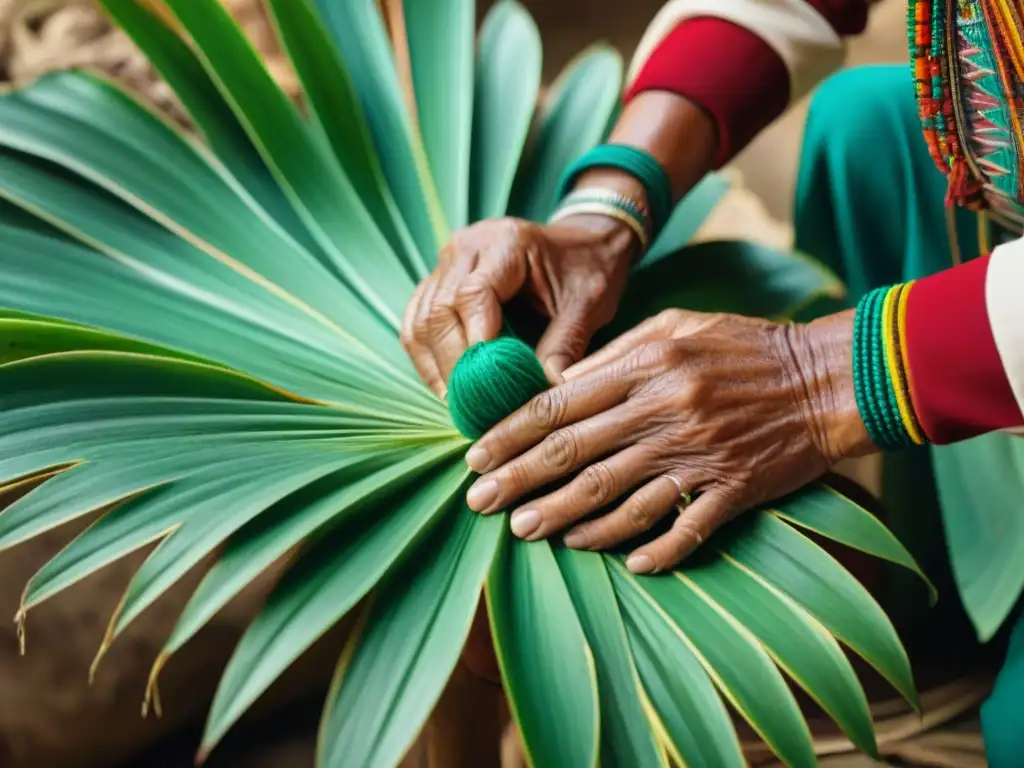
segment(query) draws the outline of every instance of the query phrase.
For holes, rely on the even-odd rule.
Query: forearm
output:
[[[676,202],[708,171],[728,161],[805,90],[838,64],[842,55],[841,36],[859,33],[865,25],[869,0],[677,0],[667,3],[648,29],[633,61],[623,112],[608,141],[640,148],[654,157],[668,174]],[[634,179],[618,171],[595,170],[578,178],[576,187],[607,187],[644,203],[644,188]]]

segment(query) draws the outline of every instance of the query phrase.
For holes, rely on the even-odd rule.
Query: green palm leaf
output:
[[[492,9],[473,48],[474,4],[468,0],[392,3],[391,38],[374,2],[266,0],[302,85],[307,115],[286,97],[217,0],[166,0],[166,19],[141,0],[100,0],[105,10],[147,54],[189,112],[196,134],[185,134],[112,84],[78,72],[55,75],[0,98],[0,486],[38,485],[0,514],[0,551],[88,514],[97,518],[29,581],[19,615],[132,550],[157,543],[128,586],[99,653],[192,567],[217,553],[154,665],[149,693],[155,699],[160,670],[228,601],[279,561],[289,566],[224,670],[203,738],[202,757],[307,648],[348,614],[359,611],[323,714],[318,758],[320,765],[394,766],[421,730],[461,653],[484,583],[505,688],[533,765],[645,765],[740,766],[742,757],[726,701],[791,765],[813,765],[811,740],[782,673],[811,694],[863,750],[875,750],[863,692],[838,648],[841,641],[868,660],[909,700],[916,703],[909,663],[890,623],[870,595],[800,528],[918,571],[912,558],[875,517],[837,493],[818,485],[747,516],[707,544],[705,553],[672,576],[636,579],[614,557],[512,540],[503,516],[474,517],[461,499],[468,477],[460,458],[469,442],[456,433],[444,405],[418,381],[395,333],[405,303],[451,230],[482,217],[517,215],[543,221],[556,203],[558,181],[572,159],[601,140],[617,110],[623,68],[618,53],[598,45],[571,62],[536,109],[541,53],[537,29],[523,7],[509,0]],[[664,234],[635,274],[614,331],[671,306],[785,318],[819,298],[843,293],[835,277],[802,257],[739,243],[708,243],[676,256],[728,187],[713,175],[678,206]]]
[[[487,583],[487,596],[497,656],[515,720],[523,734],[529,761],[533,764],[596,766],[599,755],[600,719],[596,673],[592,651],[550,546],[546,542],[535,546],[506,536]]]
[[[478,604],[482,584],[503,534],[500,519],[473,517],[463,503],[457,503],[443,526],[382,584],[374,596],[361,629],[341,657],[321,726],[318,755],[321,765],[393,766],[399,762],[420,730],[456,664]]]
[[[936,480],[954,577],[965,608],[981,640],[987,641],[998,631],[1017,603],[1024,587],[1024,517],[1021,513],[1021,500],[1024,496],[1024,450],[1019,439],[1006,435],[993,434],[955,445],[936,447],[932,450]]]

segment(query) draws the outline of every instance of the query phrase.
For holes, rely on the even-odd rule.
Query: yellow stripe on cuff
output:
[[[915,444],[922,445],[925,441],[923,435],[917,424],[909,394],[907,371],[903,349],[904,345],[905,333],[901,333],[899,320],[901,306],[905,317],[906,298],[909,294],[910,284],[902,284],[887,294],[883,308],[884,346],[887,365],[893,385],[901,420],[905,429]]]

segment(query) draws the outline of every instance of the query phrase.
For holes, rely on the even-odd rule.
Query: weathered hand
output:
[[[717,527],[742,511],[793,491],[815,478],[841,458],[868,453],[873,449],[857,410],[852,383],[852,311],[806,325],[782,324],[737,316],[669,310],[637,327],[564,373],[567,382],[540,395],[482,437],[466,457],[472,469],[485,474],[469,490],[469,506],[482,513],[496,512],[548,485],[578,474],[556,490],[531,500],[512,513],[513,533],[530,541],[567,529],[565,544],[575,548],[603,550],[647,532],[664,515],[681,510],[669,531],[633,551],[626,563],[637,574],[670,569],[708,538]]]
[[[407,308],[402,329],[402,342],[424,381],[443,397],[449,374],[463,351],[471,344],[498,336],[502,327],[502,306],[519,293],[528,296],[552,321],[536,349],[550,380],[556,381],[564,369],[582,357],[593,334],[613,317],[623,291],[636,241],[628,227],[614,219],[597,216],[577,216],[548,227],[517,219],[486,220],[460,231],[440,253],[438,268],[419,286]]]

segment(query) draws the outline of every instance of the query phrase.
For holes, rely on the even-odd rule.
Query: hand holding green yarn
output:
[[[496,339],[475,344],[467,349],[458,360],[449,378],[448,401],[449,411],[456,427],[464,436],[476,440],[492,427],[550,386],[539,360],[533,350],[521,340],[511,337],[501,337]]]
[[[407,308],[402,328],[401,340],[423,380],[439,395],[446,396],[447,383],[464,351],[475,343],[497,338],[502,331],[505,307],[514,297],[526,302],[551,320],[536,346],[536,354],[551,380],[583,357],[594,333],[613,318],[624,290],[637,237],[629,226],[613,218],[578,216],[550,226],[514,219],[487,220],[459,231],[441,252],[437,268],[417,289]]]

